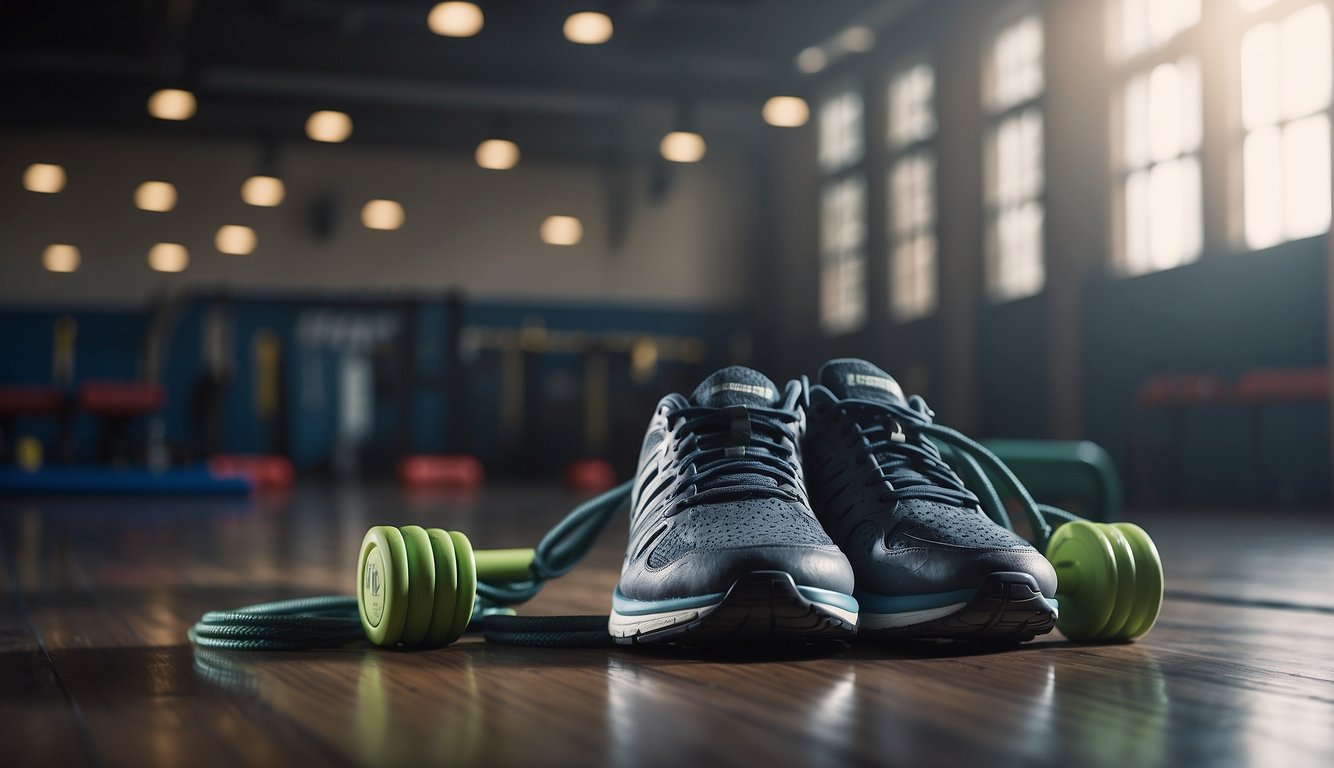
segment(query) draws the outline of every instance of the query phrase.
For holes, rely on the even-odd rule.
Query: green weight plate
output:
[[[406,618],[409,600],[408,565],[405,545],[400,530],[391,526],[377,526],[370,529],[364,537],[358,561],[358,606],[362,625],[369,639],[377,645],[392,646],[399,641]]]
[[[1137,577],[1134,609],[1125,626],[1115,639],[1129,640],[1145,635],[1155,624],[1162,606],[1164,582],[1161,558],[1150,536],[1140,527],[1131,523],[1114,523],[1115,527],[1125,536],[1135,555]]]
[[[436,573],[434,557],[430,540],[425,529],[419,526],[412,525],[399,528],[403,536],[407,557],[409,579],[408,586],[408,607],[401,641],[408,646],[418,645],[426,638],[432,619],[436,588]]]
[[[1094,523],[1081,520],[1067,523],[1056,529],[1049,542],[1046,555],[1057,571],[1058,579],[1057,597],[1060,607],[1057,626],[1066,637],[1074,641],[1091,640],[1108,622],[1116,603],[1117,583],[1116,557],[1107,536]]]
[[[453,620],[448,637],[449,642],[456,640],[465,632],[470,620],[476,597],[477,576],[472,546],[465,535],[456,531],[449,531],[448,534],[454,542],[454,549],[458,566],[459,583],[457,593]]]
[[[1136,578],[1136,558],[1129,542],[1119,529],[1107,524],[1098,524],[1111,545],[1116,559],[1117,575],[1116,603],[1106,625],[1096,635],[1096,639],[1109,640],[1117,636],[1125,627],[1137,603]]]
[[[433,528],[427,530],[435,560],[437,573],[435,593],[435,602],[430,627],[425,640],[426,644],[435,647],[442,646],[451,642],[450,633],[454,619],[456,602],[458,598],[459,575],[454,541],[445,530]]]

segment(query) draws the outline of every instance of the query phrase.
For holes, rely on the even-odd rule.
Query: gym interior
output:
[[[1332,0],[585,0],[438,2],[430,0],[9,0],[0,7],[0,719],[8,765],[960,765],[1331,765],[1334,760],[1334,585],[1331,182]],[[917,558],[907,571],[941,570],[929,546],[896,550],[893,521],[868,555],[839,518],[871,505],[867,520],[908,520],[923,497],[1020,546],[1052,581],[1008,572],[997,601],[1030,600],[1033,614],[980,607],[998,572],[945,607],[870,586],[892,556]],[[800,548],[765,515],[734,516],[757,496],[800,509],[856,585],[823,590],[770,565],[755,565],[712,604],[670,592],[639,601],[633,589],[670,573],[638,530],[646,518],[692,562],[723,570],[738,547]],[[736,547],[711,545],[709,516],[727,514]],[[851,420],[839,442],[820,403]]]

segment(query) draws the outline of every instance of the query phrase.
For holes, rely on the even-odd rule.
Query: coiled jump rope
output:
[[[535,597],[549,580],[565,575],[584,558],[601,534],[628,504],[633,482],[627,482],[579,505],[547,532],[533,549],[475,550],[463,533],[411,526],[376,526],[366,533],[358,560],[358,595],[301,598],[206,613],[189,631],[190,640],[204,649],[280,651],[332,648],[367,639],[379,646],[440,647],[456,641],[467,629],[481,627],[487,640],[504,644],[549,647],[602,647],[612,645],[605,616],[515,616],[511,607]],[[1058,575],[1059,630],[1074,641],[1127,641],[1146,634],[1157,620],[1163,593],[1162,563],[1149,535],[1131,523],[1095,523],[1056,508],[1036,503],[1012,471],[984,446],[956,431],[933,423],[923,400],[913,397],[912,427],[939,447],[941,455],[976,493],[983,512],[999,525],[1014,531],[993,476],[1025,512],[1033,543],[1053,563]]]

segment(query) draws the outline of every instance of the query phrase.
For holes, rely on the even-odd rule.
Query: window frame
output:
[[[1048,87],[1047,66],[1048,61],[1046,15],[1042,4],[1028,0],[1020,0],[1009,4],[994,15],[983,36],[980,104],[982,153],[982,212],[983,232],[982,294],[987,305],[999,305],[1042,295],[1046,288],[1046,278],[1047,140],[1046,116]],[[1038,169],[1040,183],[1035,194],[1009,206],[992,197],[999,197],[994,166],[999,164],[998,149],[1001,126],[1018,119],[1031,110],[1036,112],[1041,128]],[[1038,206],[1041,220],[1038,225],[1037,264],[1039,279],[1036,291],[1017,294],[999,293],[1001,248],[1000,224],[1003,210],[1010,206],[1018,211],[1030,204]],[[1043,79],[1036,93],[998,107],[995,102],[997,67],[995,52],[1003,34],[1031,18],[1035,19],[1042,36],[1038,67]]]
[[[895,323],[908,323],[932,317],[938,312],[940,300],[939,203],[938,167],[940,122],[938,108],[938,68],[934,57],[925,52],[916,52],[901,57],[888,67],[883,89],[887,104],[883,129],[885,193],[884,228],[886,237],[884,258],[887,288],[885,314]],[[927,106],[930,116],[931,127],[924,135],[909,137],[897,143],[894,136],[894,89],[899,81],[919,67],[925,67],[930,74],[931,86]],[[923,159],[929,163],[929,198],[930,213],[925,224],[912,226],[902,231],[896,226],[900,203],[894,182],[895,174],[901,164],[915,159]],[[895,267],[898,249],[902,246],[929,235],[932,252],[926,269],[929,273],[926,306],[905,312],[900,296]],[[922,302],[922,296],[913,296],[914,304]]]
[[[1285,230],[1279,241],[1256,248],[1247,241],[1246,224],[1244,149],[1246,138],[1257,129],[1248,129],[1244,121],[1242,44],[1246,34],[1259,25],[1270,22],[1278,23],[1309,6],[1324,6],[1330,15],[1331,57],[1334,58],[1334,0],[1276,0],[1257,10],[1249,11],[1242,8],[1238,0],[1226,0],[1225,6],[1229,15],[1230,31],[1228,101],[1230,108],[1228,112],[1227,139],[1230,184],[1228,201],[1227,234],[1233,252],[1247,254],[1260,252],[1315,238],[1328,236],[1334,224],[1334,216],[1322,232],[1289,238]],[[1331,141],[1334,141],[1334,85],[1332,85],[1329,103],[1322,108],[1296,117],[1280,117],[1269,126],[1281,131],[1288,125],[1316,115],[1325,115],[1328,122]],[[1334,151],[1331,151],[1331,165],[1326,169],[1327,182],[1331,187],[1331,200],[1334,200]],[[1281,208],[1279,213],[1286,213],[1286,208]]]
[[[816,107],[816,169],[818,180],[817,204],[818,282],[817,320],[822,335],[828,338],[844,337],[866,330],[871,316],[869,282],[869,239],[871,216],[868,185],[869,149],[867,145],[867,102],[864,84],[859,78],[846,77],[826,85]],[[861,276],[857,290],[860,295],[860,308],[855,317],[842,321],[842,311],[835,315],[826,303],[830,298],[830,272],[847,267],[841,263],[848,260],[847,255],[826,248],[826,209],[829,196],[838,185],[854,180],[861,184],[862,231],[855,261],[859,261]],[[862,149],[856,158],[837,166],[826,166],[823,155],[824,128],[823,111],[828,104],[848,94],[853,94],[859,99],[861,109],[856,131]]]
[[[1107,56],[1110,63],[1109,126],[1108,160],[1114,185],[1111,200],[1110,230],[1112,235],[1110,267],[1119,278],[1130,278],[1167,271],[1199,261],[1205,252],[1205,196],[1203,179],[1209,173],[1205,166],[1205,135],[1208,131],[1204,102],[1205,80],[1204,31],[1212,3],[1206,1],[1200,4],[1200,17],[1194,25],[1178,31],[1166,40],[1129,54],[1124,53],[1121,27],[1124,0],[1112,0],[1105,5],[1107,24]],[[1157,166],[1194,157],[1200,180],[1196,218],[1199,226],[1194,253],[1186,256],[1174,266],[1133,268],[1130,263],[1127,239],[1127,188],[1130,178],[1140,171],[1149,173]],[[1162,64],[1180,64],[1188,60],[1194,61],[1199,99],[1199,137],[1194,149],[1179,152],[1173,158],[1155,161],[1150,157],[1142,165],[1131,167],[1125,159],[1126,98],[1128,86],[1137,76],[1151,77],[1154,70]]]

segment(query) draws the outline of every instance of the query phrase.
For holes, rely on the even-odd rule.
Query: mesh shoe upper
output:
[[[850,594],[853,574],[845,556],[835,547],[810,510],[801,468],[800,437],[804,418],[796,404],[801,388],[794,382],[782,393],[766,377],[754,371],[736,366],[722,369],[705,380],[688,399],[673,393],[659,403],[644,441],[633,495],[630,538],[618,588],[623,596],[635,600],[658,600],[723,592],[742,574],[757,570],[780,570],[790,573],[796,583]]]
[[[934,594],[974,588],[989,574],[1000,571],[1019,571],[1033,575],[1044,594],[1054,595],[1056,576],[1049,562],[1020,537],[990,520],[980,509],[977,499],[914,426],[930,421],[929,414],[910,407],[897,383],[880,369],[862,360],[832,360],[821,369],[818,385],[809,392],[811,414],[805,444],[807,478],[814,509],[826,530],[849,558],[856,574],[858,590],[885,595]]]

